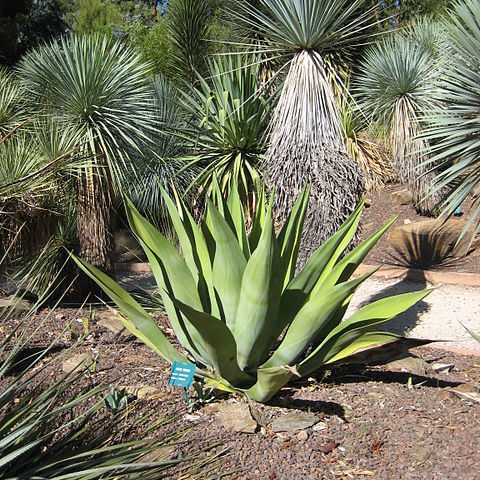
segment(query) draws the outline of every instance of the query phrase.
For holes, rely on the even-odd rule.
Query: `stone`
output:
[[[25,314],[33,308],[32,303],[25,299],[14,296],[4,298],[0,298],[0,312],[4,308],[11,309],[13,315],[17,317]]]
[[[145,261],[146,258],[145,253],[133,234],[129,230],[124,229],[114,232],[114,262],[120,263],[134,261]]]
[[[173,447],[167,446],[163,446],[148,453],[142,457],[142,463],[159,462],[164,462],[170,460],[175,450]]]
[[[311,427],[319,422],[319,418],[313,413],[306,412],[302,411],[291,411],[284,415],[278,417],[274,419],[272,423],[271,428],[274,432],[289,432],[299,430],[304,430]]]
[[[224,403],[219,406],[216,416],[226,430],[244,433],[254,433],[257,428],[257,422],[253,419],[248,405],[244,403]]]
[[[391,193],[390,197],[393,203],[400,206],[405,205],[411,204],[413,200],[413,196],[411,192],[410,192],[406,189],[401,189],[403,190],[396,191]]]
[[[395,359],[384,366],[389,370],[407,372],[414,375],[420,376],[424,376],[431,375],[435,373],[434,369],[426,362],[422,358],[410,355],[403,358]]]
[[[308,440],[308,436],[309,436],[307,431],[303,430],[297,434],[297,439],[300,441],[304,441]]]
[[[475,385],[465,383],[452,388],[447,388],[445,389],[460,398],[468,400],[475,402],[480,403],[480,388]]]
[[[68,358],[62,362],[62,371],[66,374],[70,373],[75,370],[81,371],[83,368],[87,368],[93,363],[93,359],[91,353],[80,353]]]
[[[388,241],[404,261],[411,265],[424,266],[439,264],[449,257],[463,258],[479,246],[480,242],[478,237],[470,244],[471,235],[474,232],[470,231],[457,243],[461,233],[466,224],[462,219],[450,219],[445,222],[443,220],[433,219],[400,226],[392,230],[388,237]]]
[[[437,373],[445,373],[447,374],[451,372],[454,368],[454,364],[450,364],[436,363],[437,364],[433,364],[432,367]]]
[[[126,329],[121,321],[115,313],[108,311],[103,315],[96,319],[96,325],[100,326],[106,329],[116,335],[131,338],[135,337]]]
[[[138,399],[157,399],[163,396],[164,394],[161,390],[155,387],[150,386],[146,385],[139,385],[135,386],[130,385],[126,386],[120,386],[119,389],[125,389],[126,393],[135,397]]]
[[[316,432],[318,431],[322,431],[328,428],[327,424],[324,422],[320,422],[313,426],[312,430]]]

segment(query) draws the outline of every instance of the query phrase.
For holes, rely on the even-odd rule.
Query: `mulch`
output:
[[[94,319],[88,310],[59,309],[49,317],[31,340],[31,346],[40,348],[59,335],[58,350],[50,374],[61,375],[62,352],[74,345],[67,357],[86,352],[98,356],[94,371],[85,371],[85,382],[112,384],[119,390],[126,385],[131,393],[131,405],[136,405],[139,412],[154,412],[154,418],[177,414],[178,418],[158,434],[166,435],[174,428],[194,427],[186,433],[182,443],[171,451],[171,458],[177,458],[216,443],[222,444],[206,452],[206,457],[221,453],[217,467],[204,478],[261,479],[335,479],[339,478],[414,479],[446,478],[475,479],[480,471],[480,404],[453,394],[447,389],[463,383],[476,384],[480,383],[480,359],[425,347],[416,349],[416,353],[430,363],[454,364],[452,372],[423,376],[389,371],[383,367],[350,366],[333,368],[284,388],[268,405],[260,407],[272,417],[295,409],[314,412],[320,421],[316,426],[301,432],[274,433],[269,425],[259,426],[256,433],[250,434],[226,430],[218,420],[210,404],[197,406],[191,413],[187,410],[183,389],[168,386],[169,365],[138,341],[126,335],[115,335],[97,323],[101,317],[111,315],[108,311],[97,311]],[[217,408],[226,403],[245,402],[242,397],[230,395],[210,400]],[[135,393],[143,386],[155,387],[151,398],[135,400]],[[77,344],[75,339],[84,332],[84,318],[90,316],[89,333],[84,341]],[[157,316],[158,324],[168,329],[165,318]],[[45,317],[45,312],[39,312],[38,321]],[[15,319],[3,328],[14,327]],[[196,397],[191,389],[190,396],[194,401]],[[66,324],[72,325],[62,334]]]
[[[154,418],[177,414],[176,420],[158,434],[165,435],[173,428],[194,427],[186,432],[182,443],[171,450],[171,458],[177,458],[216,443],[222,443],[204,454],[208,457],[221,453],[216,468],[203,478],[226,478],[247,480],[328,479],[480,479],[480,404],[473,400],[455,395],[448,389],[463,384],[480,385],[480,358],[426,347],[413,350],[429,364],[454,364],[451,372],[428,375],[413,375],[400,371],[390,371],[384,367],[338,366],[286,387],[267,405],[259,407],[272,417],[293,410],[312,412],[320,419],[317,425],[300,432],[274,433],[268,422],[251,434],[235,432],[224,428],[215,415],[212,404],[219,408],[226,403],[245,402],[244,398],[233,395],[211,398],[207,405],[197,405],[192,412],[187,409],[183,389],[168,386],[169,365],[139,341],[126,335],[116,335],[100,325],[97,320],[112,313],[101,309],[94,311],[59,308],[45,322],[30,341],[30,347],[43,348],[59,335],[58,347],[50,375],[61,375],[61,352],[73,347],[68,356],[86,352],[98,356],[94,371],[85,372],[86,382],[112,384],[119,390],[126,385],[131,393],[130,402],[138,407],[139,412],[154,412]],[[413,221],[422,219],[411,206],[397,207],[392,205],[389,194],[399,186],[387,186],[383,191],[370,196],[371,206],[364,211],[362,237],[366,237],[393,215],[399,214],[398,225],[406,219]],[[383,238],[367,259],[368,263],[395,264],[388,242]],[[448,264],[453,271],[480,272],[480,259],[475,255],[460,263]],[[150,398],[136,399],[134,394],[143,386],[155,387]],[[88,334],[83,342],[76,343],[77,337],[85,333],[85,317],[90,318]],[[0,338],[12,328],[17,320],[11,319],[0,331]],[[166,319],[157,315],[156,320],[170,334]],[[44,319],[47,311],[38,312],[35,324]],[[194,401],[197,397],[191,389],[190,396]]]

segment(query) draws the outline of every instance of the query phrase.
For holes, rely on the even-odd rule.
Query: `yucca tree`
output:
[[[193,155],[187,159],[189,166],[201,171],[196,176],[194,185],[201,186],[204,192],[211,194],[213,179],[218,180],[223,193],[226,197],[233,186],[239,190],[242,200],[248,203],[250,211],[255,206],[259,191],[260,176],[259,165],[266,150],[265,135],[270,119],[271,105],[267,93],[260,83],[258,65],[246,65],[242,57],[220,57],[209,62],[209,80],[199,77],[198,85],[181,94],[181,102],[190,119],[189,126],[194,129],[194,135],[189,131],[187,135]]]
[[[362,111],[374,121],[378,121],[384,126],[388,136],[388,144],[393,158],[394,176],[397,181],[407,184],[412,193],[416,209],[424,214],[430,214],[438,203],[440,197],[434,196],[426,198],[433,179],[425,163],[428,159],[428,142],[419,137],[422,131],[422,118],[435,104],[435,90],[438,86],[439,74],[439,60],[427,40],[430,36],[426,35],[416,40],[415,31],[422,31],[418,28],[412,32],[396,32],[383,39],[367,51],[364,59],[359,68],[360,73],[356,79],[355,88]]]
[[[81,257],[108,272],[111,268],[113,210],[112,205],[113,193],[120,183],[125,167],[131,163],[131,151],[141,155],[141,147],[149,142],[146,132],[152,129],[155,119],[150,87],[148,81],[149,65],[142,63],[135,51],[120,42],[97,36],[71,36],[42,46],[28,53],[20,62],[18,72],[24,86],[32,96],[32,100],[44,105],[49,115],[59,119],[71,128],[79,138],[78,143],[76,168],[77,182],[77,227]]]
[[[0,67],[0,141],[4,141],[9,132],[23,122],[26,118],[26,112],[24,106],[24,97],[22,89],[18,81],[15,77],[13,73],[4,67]]]
[[[186,192],[194,177],[192,171],[185,172],[181,170],[184,164],[179,158],[186,154],[187,149],[186,140],[175,133],[184,128],[186,124],[183,111],[179,103],[178,92],[177,88],[165,76],[158,76],[151,81],[156,121],[159,126],[158,130],[150,133],[151,141],[154,148],[147,153],[145,161],[136,162],[134,168],[129,168],[126,177],[122,183],[122,190],[132,201],[138,210],[160,229],[165,230],[169,228],[169,224],[163,199],[160,192],[162,188],[172,193],[176,191],[180,193]],[[187,138],[191,140],[192,134]],[[186,195],[187,201],[190,196]]]
[[[369,124],[365,125],[365,121],[362,117],[358,109],[353,103],[343,98],[340,104],[340,116],[344,133],[347,152],[350,157],[356,161],[363,171],[365,175],[365,185],[367,191],[374,191],[380,188],[387,182],[393,179],[393,170],[391,162],[385,148],[384,141],[380,139],[374,124]]]
[[[346,153],[342,129],[331,81],[337,76],[332,61],[325,61],[330,57],[336,58],[348,55],[349,49],[361,36],[367,20],[363,7],[365,2],[360,0],[260,0],[262,10],[245,5],[239,8],[243,22],[257,31],[264,40],[260,49],[283,61],[280,72],[287,71],[279,99],[272,118],[270,140],[265,169],[271,186],[275,188],[277,220],[283,220],[304,183],[312,182],[311,206],[307,216],[305,242],[306,254],[336,231],[356,206],[359,197],[363,191],[363,181],[361,171]]]
[[[210,44],[208,40],[208,21],[211,9],[209,4],[209,0],[171,0],[169,7],[167,16],[168,22],[168,28],[174,51],[173,52],[174,61],[170,65],[171,70],[175,77],[185,80],[190,83],[196,83],[198,73],[204,75],[208,72],[207,63],[207,56],[210,48]]]
[[[431,142],[433,155],[432,162],[436,163],[439,172],[432,190],[433,195],[446,188],[451,188],[443,206],[443,213],[449,215],[472,193],[475,207],[464,233],[475,224],[474,234],[480,230],[480,223],[478,219],[480,211],[480,146],[478,141],[480,134],[480,58],[478,54],[480,50],[480,4],[474,0],[455,2],[454,7],[441,23],[441,28],[445,31],[447,60],[442,71],[442,82],[438,97],[442,107],[434,108],[429,117],[429,125],[424,136]]]
[[[8,132],[0,144],[0,251],[16,239],[10,249],[10,260],[25,264],[43,248],[57,232],[58,224],[62,223],[66,208],[74,191],[72,179],[61,170],[65,168],[65,160],[75,152],[78,139],[73,131],[67,126],[40,115],[36,115],[21,123]],[[52,271],[45,271],[46,279],[51,275]]]

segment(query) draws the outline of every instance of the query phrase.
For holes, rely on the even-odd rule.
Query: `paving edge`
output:
[[[372,276],[389,279],[407,279],[415,281],[426,281],[432,284],[451,284],[478,287],[480,287],[480,275],[471,273],[463,273],[439,271],[434,271],[404,268],[400,267],[381,266]],[[151,269],[149,263],[143,262],[135,262],[131,263],[115,263],[115,273],[150,273]],[[362,264],[356,269],[355,274],[359,275],[368,273],[379,266],[367,264]]]

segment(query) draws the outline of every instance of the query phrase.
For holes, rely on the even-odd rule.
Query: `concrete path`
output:
[[[425,281],[421,282],[401,279],[369,278],[357,291],[350,305],[352,310],[366,303],[391,295],[431,288],[434,290],[427,297],[403,314],[388,322],[384,328],[399,334],[414,337],[450,341],[437,344],[433,346],[442,346],[461,353],[475,353],[480,354],[480,343],[476,342],[465,330],[460,323],[461,322],[468,328],[480,334],[480,287],[476,287],[451,284],[438,284],[432,285]]]

